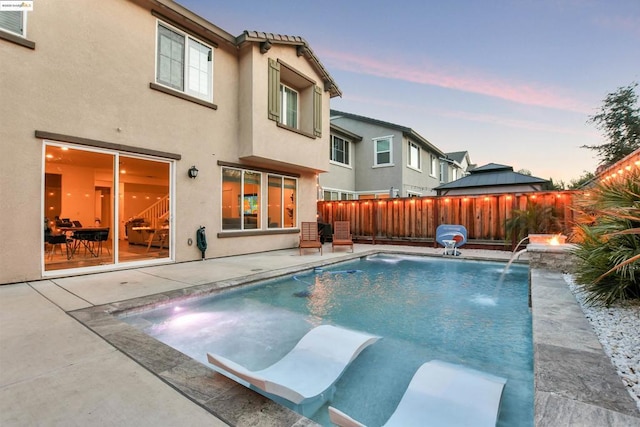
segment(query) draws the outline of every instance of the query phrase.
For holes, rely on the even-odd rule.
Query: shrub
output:
[[[573,253],[579,258],[575,276],[577,282],[587,294],[587,302],[592,305],[606,305],[632,298],[640,298],[640,174],[637,169],[623,178],[598,184],[595,188],[585,193],[576,205],[579,212],[578,223],[574,229],[573,241],[577,243]]]
[[[512,216],[505,221],[505,228],[507,236],[515,235],[517,241],[524,239],[524,237],[530,234],[556,234],[562,232],[562,225],[556,210],[553,206],[538,204],[528,199],[526,209],[517,209],[513,211]]]

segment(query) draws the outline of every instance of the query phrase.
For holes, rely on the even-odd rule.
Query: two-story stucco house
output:
[[[335,110],[331,110],[330,172],[321,175],[319,180],[325,200],[423,196],[435,194],[433,189],[441,183],[441,160],[446,154],[411,128],[375,119]]]
[[[341,95],[340,89],[303,38],[247,31],[236,37],[170,0],[34,1],[33,11],[0,11],[0,160],[3,237],[0,249],[0,283],[153,264],[196,260],[202,258],[197,231],[203,226],[208,245],[205,258],[297,247],[300,221],[315,219],[318,174],[329,169],[328,155],[330,98]]]

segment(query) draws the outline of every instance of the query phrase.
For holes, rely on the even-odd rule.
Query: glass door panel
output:
[[[44,205],[44,267],[45,271],[101,265],[114,263],[113,238],[113,215],[104,216],[103,206],[109,207],[113,205],[114,155],[86,150],[81,150],[60,145],[45,145],[45,169],[43,201]]]
[[[119,155],[119,215],[122,219],[121,224],[119,246],[119,262],[126,262],[170,257],[170,226],[171,222],[170,201],[170,163]]]

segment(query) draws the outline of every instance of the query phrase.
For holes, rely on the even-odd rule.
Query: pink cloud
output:
[[[483,76],[479,72],[473,75],[439,69],[432,66],[421,66],[409,65],[396,60],[392,61],[382,61],[378,58],[359,56],[350,53],[330,50],[321,52],[322,61],[331,68],[349,72],[365,74],[390,79],[401,80],[421,84],[435,86],[488,96],[522,104],[563,110],[584,113],[591,113],[591,108],[578,100],[560,95],[561,90],[557,88],[550,88],[528,83],[513,83]]]
[[[345,95],[344,99],[349,101],[361,103],[365,105],[376,105],[397,110],[406,110],[411,112],[422,111],[430,116],[437,116],[489,124],[532,131],[537,131],[594,138],[599,134],[593,130],[582,130],[570,127],[557,126],[529,120],[514,119],[496,115],[475,113],[459,110],[448,110],[440,108],[436,109],[426,108],[422,106],[409,104],[405,102],[395,102],[391,100],[349,95]],[[397,123],[406,126],[406,123]]]
[[[636,38],[640,37],[640,18],[632,16],[601,16],[595,19],[596,24],[609,30],[613,29],[627,34]]]

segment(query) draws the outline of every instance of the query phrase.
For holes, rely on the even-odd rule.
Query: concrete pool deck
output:
[[[301,256],[295,249],[54,279],[0,286],[0,425],[115,425],[122,426],[167,425],[310,426],[314,423],[268,400],[124,324],[110,313],[144,304],[155,304],[170,298],[206,293],[212,290],[286,274],[381,251],[441,255],[442,249],[418,247],[354,245],[355,254],[342,251],[331,253],[329,244],[325,244],[324,256],[310,251]],[[535,376],[535,426],[640,426],[640,412],[627,392],[560,273],[532,268],[532,302]],[[512,256],[509,252],[466,250],[460,257],[506,261]]]

